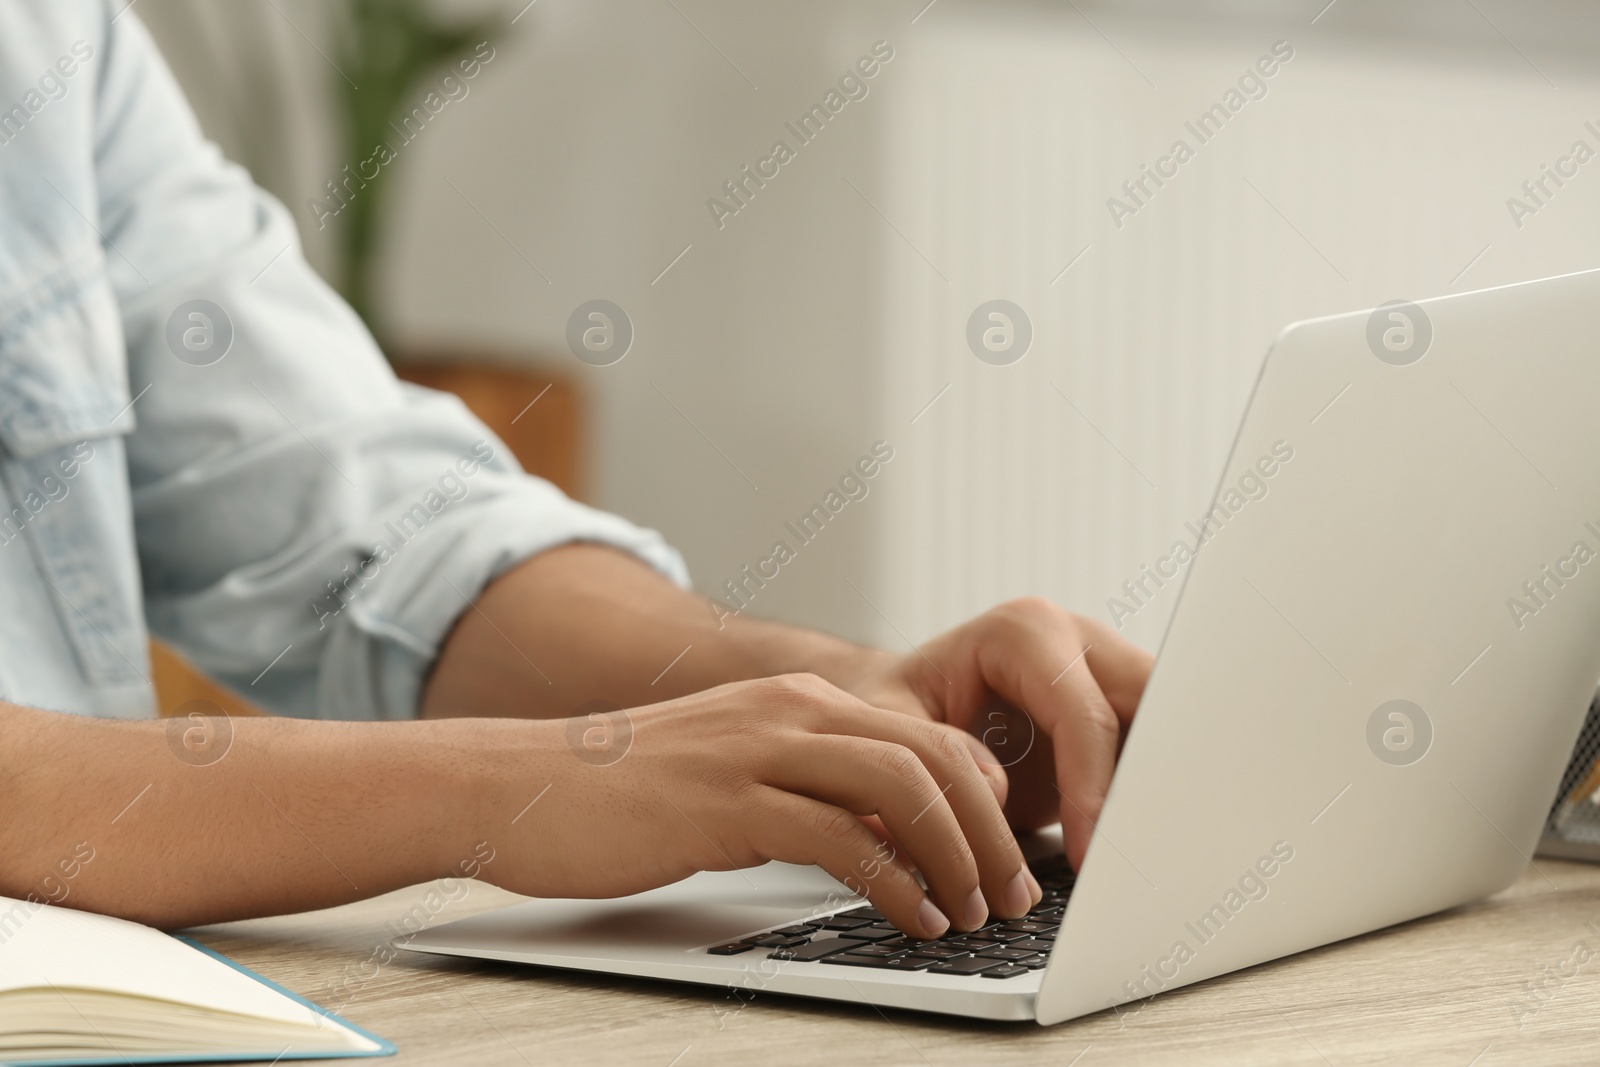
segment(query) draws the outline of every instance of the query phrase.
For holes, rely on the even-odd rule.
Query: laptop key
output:
[[[839,931],[839,936],[854,939],[869,941],[884,941],[901,938],[903,936],[899,930],[885,924],[876,924],[871,926],[845,931]]]
[[[973,956],[967,956],[940,962],[929,969],[930,973],[965,975],[977,974],[992,968],[1004,965],[1003,961]]]
[[[943,938],[938,943],[942,946],[961,949],[967,952],[974,952],[979,949],[993,946],[996,942],[985,939],[975,939],[967,935]]]
[[[907,951],[909,955],[937,960],[952,959],[973,954],[973,948],[936,944],[927,944],[921,947],[912,948]]]
[[[1048,953],[1055,946],[1053,941],[1037,939],[1024,939],[1008,943],[1007,947],[1011,949],[1023,950],[1030,953]]]
[[[1030,970],[1044,968],[1048,963],[1048,957],[1036,954],[1023,959],[1014,960],[1013,962]]]
[[[851,951],[858,955],[869,955],[883,958],[908,954],[907,950],[892,945],[880,943],[876,944],[865,942],[855,941],[850,943],[855,946]]]
[[[855,953],[845,953],[831,956],[820,961],[825,964],[870,967],[886,970],[915,971],[925,970],[934,964],[935,960],[901,955],[897,956],[880,956]]]
[[[981,950],[976,954],[982,958],[1010,961],[1017,961],[1031,957],[1034,953],[1009,947],[995,947]]]
[[[839,914],[856,918],[864,918],[874,922],[882,922],[886,918],[883,914],[871,906],[862,906],[845,911]]]
[[[853,917],[846,915],[836,915],[823,920],[821,925],[824,929],[835,930],[848,930],[872,925],[874,920]]]
[[[986,978],[1002,979],[1011,978],[1030,973],[1027,967],[1014,964],[1005,964],[982,972],[982,976]]]
[[[1005,925],[1004,929],[1008,931],[1026,935],[1036,935],[1054,931],[1059,924],[1028,921],[1015,921]]]
[[[795,924],[778,928],[771,931],[772,934],[782,935],[790,937],[808,937],[815,932],[815,927],[805,924]]]
[[[790,947],[806,943],[809,937],[794,937],[776,933],[772,933],[747,940],[754,946],[767,947]]]
[[[880,960],[882,968],[888,970],[911,971],[920,971],[925,970],[940,961],[925,957],[903,955]]]
[[[789,947],[781,947],[768,954],[768,958],[789,961],[811,962],[819,960],[829,955],[861,947],[861,943],[832,937],[819,939]]]
[[[741,941],[715,946],[707,950],[708,954],[725,955],[732,955],[752,950],[755,945]]]
[[[1031,936],[1028,932],[1023,932],[1000,929],[979,930],[965,936],[972,942],[991,944],[1004,943],[1027,938]]]

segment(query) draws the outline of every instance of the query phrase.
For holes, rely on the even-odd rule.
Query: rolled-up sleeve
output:
[[[508,450],[453,397],[397,382],[360,320],[303,261],[289,213],[204,140],[162,60],[135,17],[124,15],[108,25],[100,76],[96,155],[100,220],[126,337],[134,425],[126,450],[148,625],[206,671],[272,711],[299,716],[394,720],[415,714],[423,678],[450,626],[491,579],[532,554],[573,540],[603,543],[629,552],[680,583],[687,582],[682,560],[656,533],[569,500],[551,485],[522,472]]]

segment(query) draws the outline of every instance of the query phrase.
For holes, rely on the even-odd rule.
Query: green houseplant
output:
[[[318,219],[322,225],[325,214],[338,215],[340,260],[337,287],[382,343],[385,334],[375,299],[375,268],[391,172],[410,131],[402,119],[421,106],[431,93],[424,81],[450,63],[482,52],[504,29],[498,18],[465,22],[440,20],[427,0],[346,0],[337,15],[335,62],[343,76],[335,83],[344,108],[344,157],[349,160],[339,179],[329,181]]]

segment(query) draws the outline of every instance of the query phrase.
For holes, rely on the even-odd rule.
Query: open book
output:
[[[146,1063],[201,1059],[291,1059],[391,1054],[395,1048],[203,948],[133,922],[52,906],[0,897],[0,1061],[7,1064]]]

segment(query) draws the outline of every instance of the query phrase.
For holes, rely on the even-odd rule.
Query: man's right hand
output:
[[[698,871],[754,867],[771,860],[818,865],[854,892],[864,895],[895,925],[913,936],[930,937],[983,925],[989,915],[1020,918],[1041,896],[994,793],[961,730],[872,707],[815,676],[800,674],[730,684],[626,712],[632,743],[617,761],[600,766],[568,750],[566,720],[525,724],[539,735],[538,756],[508,770],[516,788],[483,814],[479,835],[497,845],[497,859],[482,875],[512,891],[544,897],[611,897],[674,883]],[[522,800],[549,784],[548,793],[519,815]],[[926,879],[926,893],[912,871]]]
[[[875,707],[812,675],[787,675],[726,685],[625,712],[632,742],[613,763],[568,740],[594,724],[574,720],[482,718],[390,723],[334,723],[258,717],[211,721],[206,731],[218,744],[191,751],[185,740],[199,727],[187,720],[128,722],[84,718],[0,703],[0,808],[16,816],[0,826],[0,896],[46,895],[53,902],[172,928],[328,907],[458,872],[485,844],[494,851],[474,873],[518,893],[546,897],[612,897],[668,885],[699,871],[755,867],[771,859],[821,866],[910,935],[930,937],[1024,914],[1041,896],[1002,813],[1004,782],[979,766],[970,735],[954,727]],[[61,884],[60,863],[87,847],[95,856]]]

